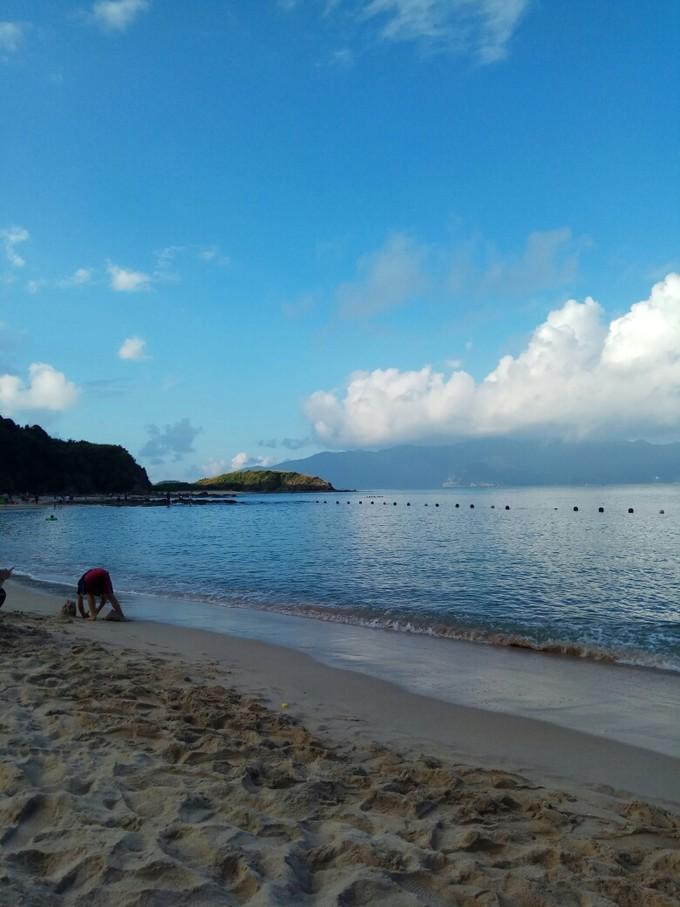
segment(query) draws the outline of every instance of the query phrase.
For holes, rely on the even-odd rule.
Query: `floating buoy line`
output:
[[[597,512],[601,514],[605,513],[605,506],[598,506]],[[316,504],[327,504],[328,500],[315,499]],[[575,513],[579,513],[580,509],[579,505],[573,505],[572,510]],[[635,514],[635,508],[627,507],[627,514]],[[505,511],[511,511],[511,506],[507,504],[503,506]],[[460,502],[454,502],[454,509],[460,509]],[[475,510],[475,503],[469,503],[469,510]],[[663,508],[658,511],[659,515],[665,515],[666,511]],[[382,505],[387,507],[390,502],[386,500],[382,500]],[[375,500],[371,499],[366,502],[371,505],[375,505]],[[412,507],[411,501],[404,502],[406,507]],[[357,503],[360,505],[364,505],[364,499],[359,499]],[[52,516],[47,518],[48,521],[53,521],[58,518]],[[399,503],[398,501],[392,501],[392,506],[397,507]],[[491,504],[489,509],[496,510],[496,504]],[[436,501],[433,506],[438,509],[441,505]],[[429,507],[431,502],[424,502],[423,507]],[[350,506],[352,499],[347,499],[345,503]],[[558,507],[554,505],[553,510],[558,511]],[[341,500],[336,500],[336,505],[340,504]]]

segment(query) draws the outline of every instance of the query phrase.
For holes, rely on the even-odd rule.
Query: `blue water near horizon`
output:
[[[247,495],[240,504],[138,508],[67,506],[55,510],[56,521],[47,521],[45,510],[0,510],[0,557],[22,576],[67,590],[89,566],[107,566],[124,603],[144,594],[186,600],[190,623],[191,601],[207,603],[216,608],[247,607],[401,631],[538,649],[680,670],[680,486],[652,485],[596,488],[449,489],[433,492],[361,492],[338,495]]]

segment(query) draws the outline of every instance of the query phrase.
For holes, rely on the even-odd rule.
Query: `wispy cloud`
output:
[[[175,282],[179,280],[180,276],[176,269],[176,265],[182,257],[191,256],[208,265],[219,267],[228,267],[231,263],[229,256],[223,254],[216,244],[205,246],[191,243],[181,245],[177,244],[164,247],[155,253],[156,262],[153,272],[153,279],[162,282]]]
[[[473,54],[483,63],[491,63],[504,58],[507,54],[508,43],[529,5],[530,0],[361,0],[355,4],[356,14],[360,20],[376,23],[380,36],[387,41],[416,41],[456,52]]]
[[[139,453],[140,457],[148,458],[156,465],[164,463],[168,458],[173,462],[180,462],[186,454],[194,452],[193,442],[202,429],[191,425],[189,418],[185,417],[175,423],[166,425],[163,429],[156,425],[149,425],[147,429],[149,438]]]
[[[92,21],[104,30],[110,32],[123,33],[132,25],[139,15],[150,8],[150,0],[98,0],[92,5],[91,12]]]
[[[99,398],[112,398],[124,396],[130,393],[133,386],[133,379],[118,377],[110,379],[95,379],[84,382],[83,386],[86,394],[92,396]]]
[[[59,279],[56,283],[58,287],[65,288],[83,286],[88,284],[92,281],[94,270],[90,268],[80,267],[75,270],[72,274],[65,278]]]
[[[230,257],[221,253],[218,246],[213,245],[208,247],[199,248],[198,257],[201,261],[207,262],[222,267],[228,267],[231,263]]]
[[[151,282],[151,276],[147,273],[126,269],[112,263],[109,263],[106,268],[110,278],[110,288],[116,292],[132,293],[149,290]]]
[[[171,245],[163,248],[154,253],[156,262],[153,271],[153,279],[159,282],[168,283],[173,283],[179,281],[179,275],[175,269],[175,264],[176,260],[187,248],[182,245]]]
[[[547,289],[558,289],[569,284],[578,276],[581,253],[591,245],[588,237],[574,238],[569,227],[565,226],[557,229],[533,232],[528,236],[524,247],[520,252],[512,253],[499,251],[496,246],[477,236],[465,241],[452,252],[447,283],[450,294],[470,297],[497,296],[529,296]]]
[[[117,353],[120,359],[134,361],[142,361],[148,358],[146,354],[146,341],[137,336],[132,336],[124,340]]]
[[[305,293],[291,301],[282,303],[281,308],[282,312],[286,318],[293,319],[300,318],[310,313],[315,308],[317,301],[315,293]]]
[[[0,21],[0,60],[3,54],[9,55],[17,52],[22,44],[26,28],[26,24],[15,21]]]
[[[65,375],[48,363],[33,363],[29,368],[27,381],[14,374],[0,374],[0,407],[5,414],[27,411],[60,412],[70,408],[76,403],[80,392],[75,384],[67,379]]]
[[[301,438],[283,438],[280,443],[280,446],[288,450],[295,451],[314,444],[314,438],[309,436]]]
[[[55,287],[59,289],[67,289],[85,286],[92,282],[94,273],[93,269],[81,267],[76,269],[74,272],[66,277],[53,280],[42,278],[33,278],[26,283],[26,290],[31,294],[35,294],[48,287]]]
[[[331,59],[332,64],[340,68],[349,69],[355,64],[355,56],[353,50],[348,47],[343,47],[333,52]]]
[[[521,298],[532,302],[542,294],[562,289],[579,278],[581,256],[591,245],[588,236],[574,237],[569,227],[530,232],[522,248],[510,251],[502,250],[478,235],[455,244],[421,242],[418,238],[402,233],[392,233],[378,249],[358,257],[354,278],[339,285],[333,294],[337,312],[344,319],[369,318],[421,300],[442,300],[463,297],[470,301],[489,299],[497,301]],[[281,306],[287,318],[304,314],[312,308],[315,298],[311,293]]]
[[[90,267],[79,267],[65,277],[55,278],[35,277],[26,282],[26,289],[31,295],[47,288],[68,289],[82,287],[101,282],[102,278],[107,279],[110,289],[119,293],[134,293],[148,291],[156,284],[172,283],[181,280],[176,266],[181,258],[189,256],[195,262],[197,258],[208,266],[225,267],[231,262],[216,245],[206,246],[195,244],[167,246],[155,252],[153,266],[147,270],[136,270],[122,266],[110,260],[106,263],[105,273]],[[7,261],[15,268],[23,267],[26,260],[17,252],[17,246],[29,239],[29,233],[24,227],[12,226],[0,231],[0,246],[4,251]]]
[[[511,40],[533,0],[323,0],[318,1],[323,20],[329,24],[340,19],[349,32],[367,32],[371,41],[391,43],[416,43],[432,51],[441,51],[470,56],[482,64],[493,63],[506,58]],[[352,66],[356,49],[344,46],[331,57],[331,63],[342,66]],[[296,0],[277,0],[278,7],[287,12],[294,12],[301,4]]]
[[[26,228],[19,226],[11,226],[0,231],[0,240],[2,243],[6,259],[13,268],[22,268],[25,264],[25,259],[16,251],[16,247],[29,240],[30,236],[29,232]]]
[[[376,314],[395,307],[424,291],[429,283],[424,268],[427,249],[411,237],[400,233],[392,234],[380,249],[360,258],[357,264],[357,276],[355,280],[342,284],[337,290],[336,297],[339,313],[343,318],[360,318]]]
[[[11,372],[11,368],[8,361],[11,357],[22,336],[22,332],[14,329],[4,322],[0,322],[0,372],[4,371]]]
[[[293,451],[309,446],[315,443],[314,438],[309,436],[301,438],[284,438],[280,440],[275,438],[258,441],[258,447],[273,449],[280,447]]]

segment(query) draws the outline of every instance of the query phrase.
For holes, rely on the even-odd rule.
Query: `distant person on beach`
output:
[[[0,608],[3,605],[6,598],[6,592],[3,587],[4,581],[11,577],[14,568],[6,568],[4,569],[0,569]]]
[[[119,602],[113,591],[110,574],[102,567],[91,569],[85,572],[78,582],[77,589],[77,609],[81,616],[88,619],[95,620],[107,602],[112,606],[112,612],[103,619],[118,620],[126,620]],[[86,596],[88,600],[89,616],[85,611],[83,598]],[[100,599],[100,603],[97,607],[95,600],[96,596]]]

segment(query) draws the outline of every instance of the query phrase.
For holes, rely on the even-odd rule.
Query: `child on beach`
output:
[[[14,567],[8,568],[0,569],[0,608],[3,605],[6,598],[6,592],[3,587],[4,581],[11,577]]]
[[[113,591],[110,574],[102,567],[91,569],[85,572],[78,582],[77,589],[77,609],[81,616],[87,619],[96,620],[98,615],[107,602],[112,606],[112,612],[103,619],[122,620],[126,619],[119,602]],[[83,598],[86,596],[88,600],[89,616],[85,611]],[[97,606],[95,600],[98,596],[101,603]]]

